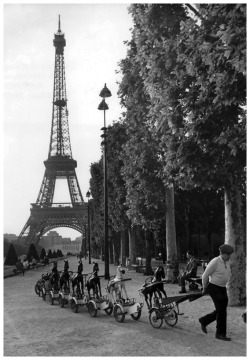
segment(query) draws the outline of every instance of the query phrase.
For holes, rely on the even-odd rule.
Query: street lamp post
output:
[[[105,101],[105,98],[112,96],[110,90],[106,87],[106,83],[104,87],[100,92],[99,96],[103,98],[102,102],[98,105],[98,110],[103,110],[104,112],[104,127],[100,129],[103,130],[103,134],[101,136],[103,139],[103,158],[104,180],[104,256],[105,268],[104,275],[105,279],[109,279],[110,276],[109,271],[109,255],[108,232],[108,200],[107,177],[107,134],[106,119],[105,112],[109,109],[108,106]]]
[[[85,250],[84,248],[85,259],[86,261],[87,251],[87,236],[86,223],[85,225],[85,244],[84,242]]]
[[[90,240],[90,218],[89,203],[90,192],[89,190],[86,194],[86,196],[88,199],[88,209],[87,207],[88,211],[88,239],[89,255],[89,264],[91,264],[91,255]]]

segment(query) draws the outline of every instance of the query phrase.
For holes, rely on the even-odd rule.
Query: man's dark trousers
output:
[[[215,311],[200,318],[199,321],[200,321],[202,325],[206,326],[213,322],[213,321],[217,320],[216,333],[216,335],[219,335],[226,336],[227,318],[227,311],[228,299],[226,287],[222,287],[209,283],[208,287],[207,288],[207,292],[211,297],[214,303],[215,307]]]

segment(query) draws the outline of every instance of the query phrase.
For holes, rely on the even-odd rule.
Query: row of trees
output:
[[[62,257],[63,255],[61,250],[59,248],[56,252],[54,249],[53,253],[51,249],[48,250],[48,254],[46,255],[46,251],[43,247],[40,254],[40,258],[39,256],[36,249],[35,244],[31,243],[27,254],[26,256],[28,261],[31,262],[33,256],[37,261],[43,261],[45,257],[46,256],[50,259],[55,258]],[[18,260],[18,256],[15,247],[11,242],[9,245],[4,264],[7,265],[14,265],[16,264]]]
[[[108,127],[108,172],[109,216],[110,254],[119,257],[127,250],[133,262],[138,244],[146,250],[146,270],[150,273],[150,258],[152,254],[152,243],[163,248],[167,254],[167,279],[175,281],[178,271],[178,253],[192,246],[201,257],[214,255],[212,244],[228,243],[235,248],[232,280],[229,286],[229,303],[233,305],[246,303],[245,275],[246,271],[246,239],[245,226],[246,202],[246,4],[198,4],[194,7],[181,4],[133,4],[129,9],[135,26],[131,29],[132,39],[126,43],[128,48],[127,55],[119,64],[122,80],[119,86],[119,95],[124,111],[120,120]],[[91,205],[92,219],[92,238],[95,246],[103,242],[103,182],[102,159],[92,165],[90,185],[92,197]]]

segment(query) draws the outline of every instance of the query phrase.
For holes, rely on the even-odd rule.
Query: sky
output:
[[[3,76],[4,80],[3,91],[3,194],[4,198],[3,211],[3,233],[7,233],[19,235],[30,215],[31,204],[36,202],[45,170],[44,162],[48,156],[52,117],[52,109],[55,49],[53,45],[54,34],[58,29],[58,14],[61,19],[61,30],[65,33],[66,45],[64,52],[69,118],[69,128],[73,158],[77,161],[76,173],[84,200],[89,187],[91,163],[98,161],[101,155],[101,138],[103,122],[103,111],[96,110],[101,100],[99,93],[106,83],[113,96],[107,99],[109,109],[106,114],[106,125],[111,125],[114,120],[119,120],[122,111],[117,93],[121,74],[117,74],[118,62],[126,57],[127,48],[123,41],[131,39],[132,20],[128,10],[129,3],[91,4],[84,3],[72,4],[53,3],[41,4],[11,4],[7,2],[3,5]],[[65,180],[56,181],[54,202],[69,202],[69,192]],[[80,233],[70,228],[56,228],[59,234],[74,240]]]

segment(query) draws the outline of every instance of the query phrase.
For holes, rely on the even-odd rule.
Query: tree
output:
[[[119,248],[119,257],[122,263],[125,263],[126,257],[128,254],[128,243],[129,241],[128,232],[130,232],[131,223],[128,218],[127,213],[128,208],[126,204],[126,189],[125,182],[122,175],[123,159],[123,147],[127,141],[126,124],[122,121],[118,122],[113,122],[112,126],[108,127],[107,147],[108,189],[108,208],[111,231],[119,233],[120,237],[114,236],[112,237],[113,241],[120,242],[117,244],[113,244],[113,247],[118,250]],[[131,256],[133,259],[135,254],[132,253],[133,245],[129,250],[131,251]]]
[[[141,78],[142,83],[145,96],[147,99],[147,126],[150,131],[150,137],[156,145],[157,162],[158,169],[155,169],[154,178],[158,180],[155,185],[160,181],[164,186],[164,190],[165,194],[161,197],[166,205],[165,209],[166,227],[167,270],[167,278],[175,282],[178,271],[178,264],[175,226],[174,203],[174,189],[173,182],[170,182],[167,175],[162,170],[162,157],[164,153],[161,147],[162,140],[160,135],[155,131],[156,124],[161,118],[166,116],[165,113],[169,106],[168,101],[171,98],[176,116],[176,121],[180,121],[181,117],[180,112],[180,108],[176,106],[176,91],[168,92],[168,77],[171,76],[173,70],[176,63],[176,52],[173,46],[180,31],[180,24],[186,17],[186,13],[182,5],[173,5],[133,4],[130,8],[134,23],[133,38],[135,43],[134,62],[137,66],[137,71]],[[173,140],[170,137],[168,141]],[[152,197],[154,193],[152,190]]]
[[[61,250],[59,248],[56,253],[57,253],[57,257],[62,257],[63,255]]]
[[[122,174],[126,188],[126,197],[127,215],[131,222],[132,226],[140,225],[148,232],[152,232],[155,225],[158,220],[165,216],[164,211],[165,205],[164,186],[161,180],[157,175],[159,168],[159,157],[158,146],[150,130],[147,117],[148,117],[149,98],[145,91],[142,79],[140,75],[140,69],[135,57],[137,50],[133,38],[129,44],[129,50],[126,58],[120,62],[120,66],[123,77],[119,87],[119,95],[121,99],[121,103],[127,110],[124,116],[124,122],[126,126],[127,140],[123,147],[121,158],[123,159]],[[146,247],[147,251],[146,256],[146,274],[152,274],[150,245],[151,239],[150,234],[145,234]]]
[[[58,256],[56,251],[54,250],[52,254],[52,258],[57,258]]]
[[[5,263],[3,264],[8,265],[15,265],[17,263],[18,259],[15,248],[13,244],[10,244],[9,247],[8,251],[5,261]]]
[[[243,202],[245,194],[246,133],[245,129],[246,117],[245,113],[246,93],[246,4],[208,4],[196,5],[200,16],[198,21],[189,15],[184,5],[178,4],[145,4],[131,6],[131,12],[136,25],[134,30],[137,52],[135,60],[140,63],[140,73],[151,104],[148,117],[152,128],[156,128],[161,150],[162,170],[161,175],[166,185],[174,184],[178,187],[187,190],[197,187],[205,189],[225,189],[225,241],[235,247],[235,260],[233,270],[233,281],[229,287],[230,304],[240,304],[245,302],[245,273],[244,233],[244,209]]]
[[[181,99],[185,114],[186,121],[182,130],[183,134],[181,144],[178,148],[178,162],[181,157],[182,169],[178,166],[179,174],[183,176],[187,171],[192,179],[193,185],[211,188],[224,189],[225,209],[225,241],[235,248],[232,276],[229,286],[229,305],[236,305],[245,304],[246,298],[245,271],[246,271],[244,218],[246,149],[246,116],[245,112],[246,98],[246,4],[209,4],[197,6],[202,18],[201,25],[196,25],[192,19],[182,25],[181,42],[178,47],[178,56],[181,67],[175,71],[177,78],[181,85],[184,74],[182,69],[184,64],[189,84],[185,84],[186,92]],[[192,154],[188,149],[192,148]]]
[[[9,250],[10,242],[9,243],[8,239],[4,238],[4,257],[6,257]]]
[[[40,256],[40,260],[41,258],[43,260],[46,255],[46,252],[44,248],[42,248]]]
[[[91,238],[93,242],[92,246],[96,249],[104,246],[104,201],[103,178],[103,169],[102,158],[99,161],[91,164],[90,171],[91,176],[90,183],[90,190],[92,198],[91,203],[90,211],[91,219],[94,219],[94,221],[91,221]]]
[[[49,249],[48,253],[48,257],[49,259],[53,258],[53,255],[51,249]]]
[[[129,221],[126,212],[128,208],[125,204],[126,198],[126,189],[124,180],[121,173],[121,170],[123,166],[123,155],[122,150],[127,141],[126,126],[123,122],[114,122],[111,127],[109,125],[107,132],[108,136],[107,140],[108,144],[107,143],[108,150],[107,154],[108,174],[108,179],[109,213],[109,218],[111,223],[111,227],[116,231],[125,230],[129,227]]]
[[[32,257],[35,258],[38,262],[39,258],[39,257],[37,253],[36,248],[34,244],[35,243],[31,243],[29,247],[29,248],[27,256],[28,261],[31,262],[31,259]]]

